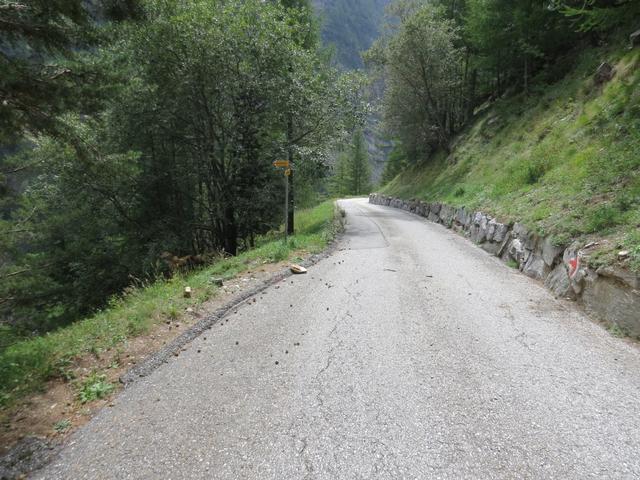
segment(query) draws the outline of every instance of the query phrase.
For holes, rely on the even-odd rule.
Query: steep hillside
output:
[[[361,52],[367,50],[378,36],[385,6],[390,3],[390,0],[314,0],[314,4],[318,10],[322,23],[322,37],[325,44],[335,46],[337,59],[340,64],[350,69],[362,67]]]
[[[553,236],[559,245],[575,238],[599,242],[599,252],[591,258],[593,262],[608,262],[621,248],[630,251],[630,267],[640,272],[640,73],[640,50],[590,50],[580,56],[573,71],[558,83],[548,87],[539,78],[538,89],[528,96],[506,97],[483,109],[469,128],[456,138],[449,153],[441,152],[417,165],[411,166],[382,189],[384,193],[405,198],[416,198],[481,209],[506,221],[522,221],[542,234]],[[613,79],[599,85],[593,74],[605,59],[617,69]]]

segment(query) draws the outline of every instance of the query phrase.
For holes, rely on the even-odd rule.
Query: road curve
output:
[[[341,201],[347,212],[347,230],[340,250],[310,269],[307,275],[293,277],[272,287],[189,345],[186,351],[125,390],[114,403],[73,436],[56,460],[33,478],[62,479],[389,479],[640,478],[640,349],[610,335],[568,303],[555,300],[543,287],[508,267],[450,231],[403,211],[368,204],[365,200]]]

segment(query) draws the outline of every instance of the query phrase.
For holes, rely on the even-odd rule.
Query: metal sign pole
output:
[[[288,242],[288,226],[289,194],[289,186],[288,177],[285,173],[284,177],[285,189],[285,213],[284,232],[284,236],[285,246]]]
[[[289,217],[289,181],[288,177],[291,173],[291,166],[289,160],[275,160],[272,165],[276,168],[284,168],[285,198],[285,207],[284,212],[285,216],[284,229],[284,241],[286,245],[288,241]]]

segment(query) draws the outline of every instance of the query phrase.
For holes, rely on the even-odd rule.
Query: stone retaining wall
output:
[[[374,193],[369,196],[369,203],[398,208],[426,218],[431,221],[455,230],[468,237],[486,251],[506,262],[514,262],[522,273],[540,281],[557,296],[580,302],[590,314],[601,320],[617,326],[629,336],[640,337],[640,277],[621,267],[611,266],[595,270],[587,266],[587,260],[591,246],[575,242],[567,247],[556,246],[547,238],[541,237],[519,223],[511,224],[502,223],[482,212],[453,207],[439,203],[430,203],[414,200],[405,200]]]

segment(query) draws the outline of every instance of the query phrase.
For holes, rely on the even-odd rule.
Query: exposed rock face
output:
[[[569,277],[567,269],[563,262],[556,266],[556,268],[546,277],[544,285],[553,292],[556,297],[575,299],[576,296],[571,286],[571,281]]]
[[[640,335],[640,292],[626,287],[612,278],[595,275],[587,277],[581,298],[588,312],[598,317],[609,321],[617,325],[625,332],[632,335]]]
[[[442,205],[440,209],[439,218],[440,216],[441,223],[449,228],[451,227],[455,212],[453,207],[446,205]]]
[[[618,326],[631,335],[640,336],[640,276],[618,266],[602,267],[596,270],[589,268],[587,260],[592,246],[575,242],[568,246],[555,245],[550,238],[544,238],[528,230],[522,223],[506,224],[482,212],[435,203],[412,200],[408,201],[372,193],[369,198],[370,203],[398,208],[414,213],[459,232],[491,254],[499,257],[506,262],[514,262],[523,273],[544,283],[555,296],[580,301],[591,314],[599,319]]]
[[[600,267],[596,272],[600,276],[611,278],[618,281],[635,290],[640,290],[640,278],[627,270],[621,268],[616,266],[608,266],[604,267]]]

